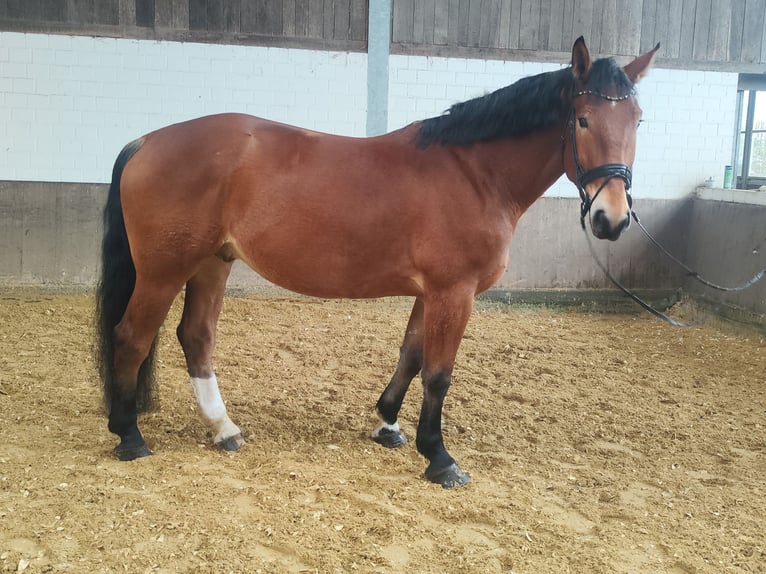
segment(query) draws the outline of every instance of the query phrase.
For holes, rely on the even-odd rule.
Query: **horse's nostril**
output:
[[[615,230],[615,232],[619,234],[626,230],[630,225],[630,217],[628,216],[622,220],[618,225]]]
[[[600,209],[595,211],[593,215],[593,225],[601,229],[606,229],[610,226],[604,210]]]

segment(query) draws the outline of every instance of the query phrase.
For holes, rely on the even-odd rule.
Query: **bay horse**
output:
[[[212,365],[216,326],[233,260],[240,259],[270,282],[301,294],[325,298],[415,297],[395,372],[376,404],[380,421],[371,438],[389,448],[406,443],[396,418],[410,383],[419,372],[424,390],[415,443],[428,462],[424,477],[446,488],[466,484],[470,479],[444,447],[440,418],[457,351],[476,296],[494,284],[506,269],[512,232],[524,211],[565,172],[581,192],[582,210],[595,237],[616,240],[629,224],[629,191],[640,112],[633,87],[650,68],[659,45],[621,68],[613,59],[592,60],[582,36],[573,44],[571,67],[526,78],[490,94],[453,105],[447,112],[378,137],[354,138],[325,134],[239,114],[213,115],[165,127],[127,144],[116,159],[104,213],[101,275],[97,292],[98,356],[109,429],[121,439],[114,452],[121,461],[151,454],[137,425],[137,414],[152,406],[154,350],[157,334],[177,294],[185,287],[183,313],[177,332],[200,413],[213,435],[213,443],[231,451],[245,444],[239,428],[229,419]]]

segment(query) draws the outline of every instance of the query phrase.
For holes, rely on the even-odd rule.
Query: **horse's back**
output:
[[[322,297],[376,297],[388,295],[417,295],[423,292],[427,276],[444,285],[467,273],[497,274],[503,259],[484,253],[464,253],[466,245],[508,244],[509,235],[486,225],[486,210],[449,148],[438,146],[420,150],[415,143],[416,125],[375,138],[356,138],[320,133],[241,114],[222,114],[175,124],[148,134],[123,174],[125,219],[129,236],[141,238],[145,259],[155,257],[157,246],[192,261],[218,253],[239,258],[271,282],[294,291]],[[489,265],[491,272],[476,269]]]
[[[128,234],[138,244],[134,246],[138,259],[157,258],[157,249],[193,260],[219,253],[240,258],[269,280],[295,291],[323,296],[375,296],[413,290],[407,241],[412,237],[402,229],[408,225],[407,205],[413,211],[417,194],[401,195],[401,188],[390,181],[390,169],[382,167],[379,155],[400,154],[393,160],[401,165],[405,154],[400,143],[389,138],[354,138],[321,133],[242,114],[219,114],[171,125],[145,135],[141,146],[122,174],[122,200]],[[359,274],[374,261],[390,262]],[[394,285],[379,293],[380,284]]]

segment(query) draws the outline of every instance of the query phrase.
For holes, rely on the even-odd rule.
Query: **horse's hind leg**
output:
[[[120,443],[113,451],[120,460],[131,460],[151,454],[137,426],[138,402],[138,393],[151,392],[149,388],[152,384],[153,374],[142,369],[154,369],[151,360],[150,351],[158,332],[181,285],[167,284],[157,284],[137,278],[133,292],[122,318],[114,329],[114,381],[111,386],[108,425],[109,430],[120,437]],[[139,390],[139,386],[148,388]]]
[[[221,310],[226,283],[232,264],[221,260],[216,257],[211,257],[204,262],[197,273],[187,282],[183,315],[177,330],[177,335],[185,355],[191,382],[201,415],[213,434],[213,443],[228,451],[237,450],[245,443],[240,430],[229,418],[219,390],[217,379],[212,367],[212,356],[215,344],[217,321]]]
[[[423,303],[422,299],[416,299],[406,330],[397,367],[389,383],[377,402],[376,409],[381,422],[373,431],[371,436],[374,441],[384,446],[391,448],[397,447],[406,443],[406,437],[401,431],[397,419],[403,400],[412,380],[421,370],[423,359]]]

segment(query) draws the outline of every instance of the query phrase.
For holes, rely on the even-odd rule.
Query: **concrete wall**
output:
[[[44,285],[62,287],[93,287],[97,280],[102,229],[101,214],[107,191],[107,184],[48,183],[0,181],[0,285]],[[668,250],[711,281],[726,285],[740,284],[766,266],[766,196],[762,206],[692,197],[679,200],[657,199],[637,200],[635,207],[644,225]],[[495,287],[506,290],[529,289],[612,289],[611,284],[594,262],[579,224],[578,201],[570,198],[542,197],[521,219],[512,242],[508,269]],[[681,289],[707,302],[720,312],[766,325],[766,280],[741,293],[725,294],[714,291],[688,279],[683,271],[659,253],[634,223],[621,239],[615,242],[593,240],[596,253],[618,279],[630,288],[669,291]],[[229,282],[229,287],[247,289],[268,286],[266,281],[238,261]]]
[[[0,181],[0,211],[0,282],[92,285],[95,278],[103,195],[115,156],[125,143],[155,128],[200,115],[224,111],[242,111],[314,129],[350,135],[364,135],[367,116],[367,54],[344,52],[0,32]],[[716,274],[716,264],[745,276],[754,262],[737,248],[752,244],[764,228],[762,212],[747,207],[704,207],[687,199],[697,185],[711,176],[719,181],[732,150],[737,73],[661,69],[657,67],[637,86],[645,121],[638,133],[638,148],[634,171],[634,197],[643,221],[674,251]],[[610,286],[592,262],[579,226],[574,186],[562,179],[522,219],[512,247],[511,264],[499,286],[507,288],[585,288]],[[527,75],[560,68],[560,64],[415,56],[390,56],[389,65],[388,125],[391,130],[417,119],[441,113],[453,103],[499,88]],[[597,245],[616,275],[633,287],[670,288],[683,284],[683,277],[655,254],[634,228],[619,243]],[[730,300],[763,313],[763,291]],[[233,286],[259,284],[252,274],[238,268],[232,279]],[[86,183],[42,183],[38,181]]]
[[[99,266],[98,262],[102,231],[101,215],[106,197],[107,186],[100,184],[42,183],[34,182],[12,182],[0,181],[0,284],[50,284],[72,286],[94,286]]]
[[[719,199],[694,199],[689,215],[690,231],[688,241],[693,248],[689,250],[687,264],[702,276],[710,281],[723,286],[734,286],[742,284],[758,272],[766,268],[766,192],[737,192],[750,195],[748,203],[727,201],[731,196],[724,190]],[[756,322],[766,326],[766,277],[745,291],[729,293],[714,290],[688,278],[684,285],[686,290],[721,314]],[[711,190],[701,190],[703,196],[715,196],[715,192]]]
[[[593,260],[585,235],[579,223],[579,199],[544,197],[535,203],[521,219],[511,245],[509,267],[497,286],[505,289],[550,288],[573,289],[613,288],[612,284]],[[628,287],[642,289],[677,289],[681,284],[682,276],[679,270],[668,264],[647,241],[637,226],[633,224],[617,242],[600,241],[590,236],[595,253],[617,279]],[[688,248],[688,217],[690,200],[643,199],[636,202],[635,207],[642,221],[669,249],[683,258]]]
[[[101,214],[108,186],[104,184],[17,182],[0,182],[0,282],[7,284],[43,284],[91,286],[96,282],[102,229]],[[510,289],[533,288],[595,288],[610,287],[609,282],[593,262],[579,223],[579,204],[577,200],[566,198],[541,198],[520,220],[511,248],[511,263],[497,287]],[[616,276],[627,284],[639,288],[674,288],[680,285],[683,276],[667,266],[646,244],[637,229],[633,227],[617,242],[594,241],[597,253]],[[640,207],[642,218],[676,251],[685,252],[687,237],[685,230],[689,202],[674,200],[644,200]],[[230,280],[229,286],[245,288],[268,284],[244,266],[238,265]]]

